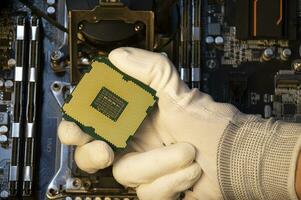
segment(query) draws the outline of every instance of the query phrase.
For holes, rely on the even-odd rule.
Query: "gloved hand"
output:
[[[117,181],[126,186],[135,187],[139,198],[143,200],[154,199],[166,200],[175,199],[179,196],[179,192],[184,191],[194,185],[193,189],[186,191],[186,199],[229,199],[297,199],[294,189],[294,172],[298,151],[301,145],[301,129],[299,125],[289,124],[261,119],[255,116],[242,114],[234,107],[228,104],[216,103],[207,95],[195,89],[191,90],[179,78],[177,71],[166,57],[160,54],[132,48],[120,48],[111,52],[109,56],[110,61],[121,70],[155,89],[159,98],[157,106],[153,112],[144,122],[128,145],[127,150],[121,154],[116,156],[113,166],[113,174]],[[63,122],[59,127],[58,134],[63,144],[78,145],[75,155],[75,160],[80,168],[92,173],[111,164],[113,160],[113,152],[104,142],[98,141],[88,142],[92,139],[80,131],[80,129],[70,122]],[[204,173],[200,179],[200,171],[199,164]],[[99,152],[98,156],[94,152]]]

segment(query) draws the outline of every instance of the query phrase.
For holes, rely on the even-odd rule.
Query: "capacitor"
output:
[[[265,105],[264,108],[264,118],[270,118],[272,114],[272,109],[270,105]]]
[[[89,59],[85,57],[81,57],[80,60],[81,64],[84,65],[90,65],[90,60]]]
[[[104,200],[111,200],[111,198],[109,197],[105,197]]]
[[[12,80],[6,80],[4,84],[6,89],[10,89],[13,88],[14,84]]]
[[[2,133],[8,133],[8,127],[6,125],[2,125],[1,127],[0,125],[0,133],[4,134]]]
[[[51,6],[53,6],[56,2],[56,0],[47,0],[47,4]]]
[[[69,196],[68,196],[64,199],[67,200],[71,200],[73,199]]]
[[[122,199],[124,200],[130,200],[130,199],[126,197],[124,198]]]
[[[90,197],[85,197],[85,200],[92,200],[92,198]]]
[[[56,11],[56,10],[53,6],[49,6],[47,9],[47,14],[50,15],[54,15]]]
[[[273,57],[274,56],[274,52],[272,48],[269,48],[265,49],[262,55],[262,60],[266,61],[270,61]]]
[[[16,60],[12,58],[8,60],[7,63],[8,68],[13,68],[16,64]]]
[[[3,198],[8,198],[9,194],[8,191],[4,190],[2,192],[1,190],[0,197]]]
[[[294,60],[292,64],[293,70],[297,72],[301,72],[301,59],[296,59],[298,60]]]
[[[211,36],[207,36],[205,39],[206,44],[209,44],[207,45],[212,44],[214,43],[214,38]]]
[[[4,143],[8,141],[8,139],[6,135],[0,135],[0,143]]]
[[[206,64],[209,69],[215,69],[217,66],[217,64],[215,60],[210,59],[210,60],[207,61]]]
[[[59,61],[63,58],[64,54],[64,53],[59,50],[54,51],[52,52],[50,57],[52,62],[61,62]]]
[[[289,59],[291,57],[292,53],[291,49],[287,48],[283,49],[283,51],[281,53],[280,58],[285,61]]]
[[[215,39],[215,43],[216,45],[220,45],[224,44],[224,38],[220,36],[217,36]]]
[[[94,200],[103,200],[99,197],[95,197]]]

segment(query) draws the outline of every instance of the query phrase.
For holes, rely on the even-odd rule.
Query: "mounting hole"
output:
[[[61,89],[61,85],[57,83],[55,83],[52,85],[52,89],[55,91],[59,91]]]
[[[48,191],[51,196],[55,196],[59,193],[58,192],[56,189],[52,188],[51,187]]]
[[[89,181],[85,181],[83,185],[85,189],[86,188],[90,188],[91,184]]]

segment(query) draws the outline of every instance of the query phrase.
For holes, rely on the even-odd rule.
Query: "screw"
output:
[[[63,53],[61,51],[57,50],[51,53],[51,60],[56,61],[60,60],[63,56]]]
[[[137,32],[139,32],[143,30],[144,28],[144,24],[140,22],[136,23],[134,26],[134,30]]]

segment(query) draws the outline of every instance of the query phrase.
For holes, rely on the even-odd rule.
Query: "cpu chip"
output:
[[[94,61],[89,72],[85,74],[66,102],[63,107],[64,119],[75,122],[87,133],[96,139],[104,140],[114,147],[121,148],[125,147],[127,141],[136,131],[145,118],[151,111],[157,99],[156,95],[156,91],[139,81],[122,72],[117,68],[106,58],[97,58]]]

